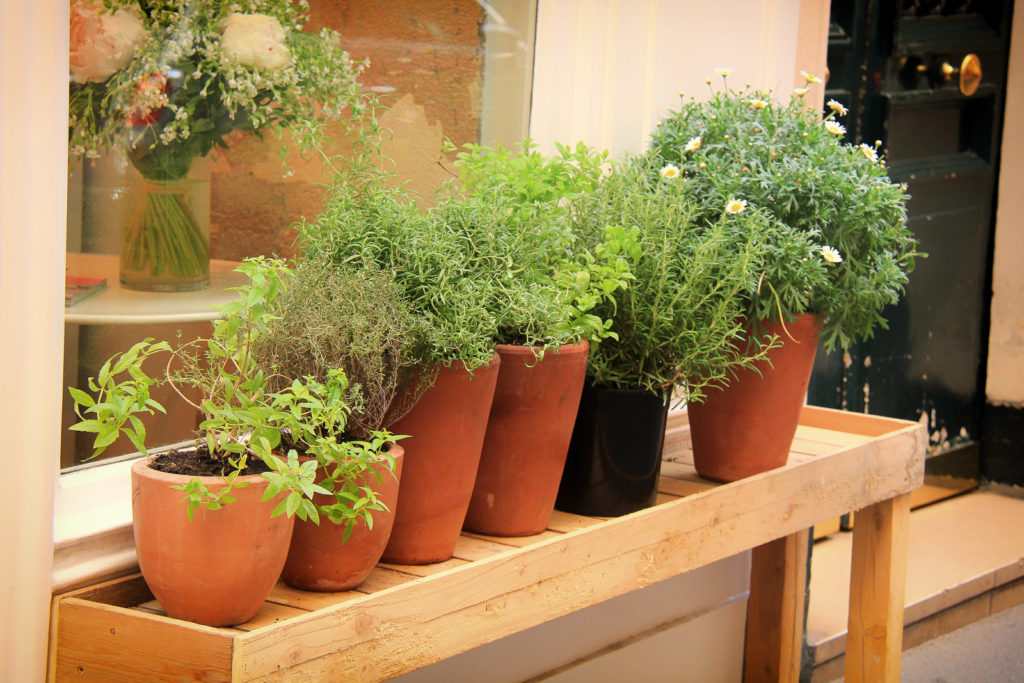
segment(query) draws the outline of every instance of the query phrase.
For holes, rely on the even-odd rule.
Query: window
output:
[[[381,120],[393,133],[387,151],[394,160],[399,177],[426,200],[451,174],[440,153],[443,141],[512,144],[526,135],[529,115],[535,4],[521,1],[432,0],[428,2],[361,0],[312,0],[306,30],[314,33],[325,27],[339,31],[343,47],[357,60],[370,60],[359,80],[364,91],[377,94],[388,108]],[[209,324],[201,320],[212,316],[209,305],[223,299],[219,291],[233,262],[255,254],[294,256],[292,223],[304,216],[315,216],[323,199],[323,167],[316,158],[304,158],[292,147],[284,166],[279,158],[279,139],[270,133],[263,139],[239,130],[227,137],[229,147],[196,164],[209,179],[210,250],[215,285],[202,294],[146,294],[119,291],[116,263],[131,176],[136,173],[121,150],[113,150],[74,169],[68,192],[68,229],[69,275],[105,276],[110,290],[104,294],[104,315],[86,316],[101,305],[88,300],[70,310],[65,335],[65,384],[82,387],[108,357],[146,336],[173,340],[180,329],[183,338],[199,336]],[[148,420],[149,444],[185,441],[196,426],[197,412],[177,399],[169,387],[155,390],[155,397],[169,409],[169,416]],[[66,472],[101,462],[89,460],[93,435],[66,431],[75,418],[70,402],[65,396],[61,465]],[[341,122],[327,127],[331,153],[345,155],[352,145]],[[103,457],[116,459],[134,450],[128,442],[109,449]],[[79,257],[78,253],[106,255]]]

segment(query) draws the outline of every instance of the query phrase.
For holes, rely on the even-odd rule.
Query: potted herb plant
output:
[[[297,378],[312,378],[322,383],[341,371],[346,381],[336,384],[345,401],[323,402],[307,397],[308,410],[335,410],[332,421],[300,419],[302,425],[323,425],[324,430],[285,434],[285,442],[298,449],[300,457],[314,458],[318,467],[317,483],[331,494],[319,493],[312,497],[322,521],[298,520],[282,575],[284,582],[299,589],[329,592],[348,590],[360,585],[380,559],[392,531],[405,451],[397,441],[402,438],[382,429],[386,416],[399,417],[411,407],[417,396],[405,389],[413,369],[414,321],[394,282],[386,275],[369,268],[335,264],[320,256],[298,260],[287,286],[268,309],[272,318],[253,346],[255,361],[268,375],[270,389],[287,392]]]
[[[763,332],[777,336],[782,345],[752,372],[741,372],[726,390],[709,392],[707,401],[689,409],[696,467],[703,476],[729,481],[784,464],[797,426],[819,338],[826,349],[845,348],[855,339],[870,336],[875,325],[884,325],[883,308],[898,301],[917,256],[915,239],[906,227],[906,187],[889,181],[878,143],[853,145],[842,142],[845,130],[839,119],[847,112],[843,104],[830,100],[826,117],[805,104],[806,88],[797,88],[786,104],[776,100],[774,93],[728,87],[728,69],[721,69],[723,86],[703,102],[691,98],[659,122],[649,154],[653,165],[680,175],[700,208],[699,223],[713,222],[722,211],[762,212],[770,222],[758,284],[743,297],[744,314],[752,338]],[[723,460],[727,453],[761,454],[765,461]],[[806,73],[808,87],[821,80]]]
[[[602,299],[628,283],[628,260],[623,250],[602,242],[594,252],[581,250],[568,222],[569,208],[578,197],[597,188],[607,156],[581,144],[573,148],[559,146],[556,156],[541,155],[528,138],[515,150],[466,144],[455,160],[462,186],[441,199],[435,215],[465,233],[475,277],[491,280],[493,295],[487,304],[497,322],[497,351],[502,360],[472,497],[464,526],[470,531],[512,537],[545,531],[552,513],[584,381],[589,347],[614,334],[591,310]]]
[[[413,313],[415,374],[404,390],[422,395],[403,417],[385,416],[385,428],[411,437],[406,443],[401,488],[391,535],[382,559],[397,564],[425,564],[447,560],[454,551],[470,499],[500,361],[494,350],[495,319],[485,306],[493,283],[467,276],[467,257],[461,236],[447,224],[419,211],[415,199],[374,163],[377,157],[357,153],[335,177],[322,214],[298,226],[300,249],[306,258],[324,258],[339,266],[373,267],[390,276]],[[372,144],[376,134],[372,119],[364,131]],[[359,150],[375,152],[377,146],[363,143]]]
[[[731,373],[752,365],[764,349],[743,353],[742,301],[747,292],[755,288],[761,247],[759,216],[721,211],[716,220],[697,223],[698,208],[682,179],[672,173],[658,173],[647,158],[630,158],[618,164],[592,195],[580,199],[573,207],[573,224],[584,241],[593,244],[604,237],[607,230],[629,244],[634,279],[595,311],[610,320],[618,342],[599,345],[591,354],[585,387],[556,504],[560,510],[607,517],[634,511],[654,503],[667,413],[673,391],[683,392],[690,403],[701,400],[708,386],[727,382]]]
[[[223,307],[210,336],[175,345],[148,339],[109,359],[88,383],[88,391],[69,388],[79,420],[71,429],[95,434],[94,455],[98,455],[123,436],[145,456],[132,466],[134,537],[140,568],[153,594],[168,615],[212,626],[239,624],[253,618],[278,579],[287,553],[295,518],[317,520],[319,515],[311,499],[317,493],[329,493],[315,483],[316,463],[300,464],[293,450],[283,457],[279,449],[282,432],[320,431],[331,426],[332,416],[347,410],[341,390],[345,376],[333,373],[323,384],[308,377],[274,393],[268,389],[266,375],[255,363],[250,349],[269,321],[268,307],[280,292],[284,263],[260,258],[248,260],[238,267],[251,281],[240,289],[240,299]],[[149,454],[141,414],[165,411],[149,394],[149,390],[157,381],[168,383],[203,415],[196,445]],[[147,360],[160,361],[161,373],[152,373],[143,367]],[[189,397],[188,388],[199,391],[198,403]],[[313,402],[325,409],[312,412],[306,408]]]
[[[71,3],[69,141],[73,157],[93,159],[103,150],[124,150],[137,173],[117,195],[124,198],[119,281],[128,288],[158,291],[173,291],[204,288],[209,281],[209,174],[194,173],[194,160],[206,157],[214,147],[225,147],[230,132],[293,129],[308,121],[336,115],[357,101],[356,77],[361,69],[340,46],[337,33],[324,29],[317,35],[300,30],[309,7],[289,0],[256,0],[240,5],[212,0],[196,0],[186,3],[168,0],[75,0]]]

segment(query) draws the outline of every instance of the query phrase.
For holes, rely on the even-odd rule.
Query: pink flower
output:
[[[276,18],[260,14],[248,14],[232,13],[223,21],[223,36],[221,45],[225,55],[242,65],[260,69],[277,70],[287,67],[291,62],[291,56],[288,49],[284,44],[286,35],[284,29]]]
[[[79,83],[104,81],[131,61],[137,48],[147,35],[138,8],[120,9],[112,13],[102,11],[100,4],[86,0],[76,0],[71,4],[70,25],[70,55],[69,60],[70,72],[75,81]]]

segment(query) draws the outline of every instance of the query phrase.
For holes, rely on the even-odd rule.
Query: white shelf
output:
[[[177,293],[144,292],[125,289],[120,286],[118,274],[118,257],[113,255],[67,253],[67,274],[80,277],[106,278],[108,287],[101,293],[65,309],[65,322],[78,325],[91,324],[113,325],[207,321],[217,318],[216,307],[237,299],[237,293],[228,289],[246,283],[247,277],[233,270],[239,262],[219,260],[210,260],[210,286],[203,290]]]

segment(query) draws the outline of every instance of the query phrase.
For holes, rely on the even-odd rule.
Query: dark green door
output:
[[[858,344],[847,353],[819,354],[810,394],[811,403],[927,422],[930,440],[929,473],[977,479],[984,398],[984,380],[994,203],[1012,0],[992,1],[905,0],[901,2],[867,2],[863,0],[833,0],[828,60],[830,73],[826,94],[850,107],[847,126],[852,142],[883,142],[892,178],[908,184],[910,225],[929,257],[918,262],[903,302],[887,311],[890,329],[877,331],[874,338]],[[965,56],[976,55],[983,73],[975,93],[963,94],[959,77]],[[968,63],[965,87],[970,90],[972,65]]]

